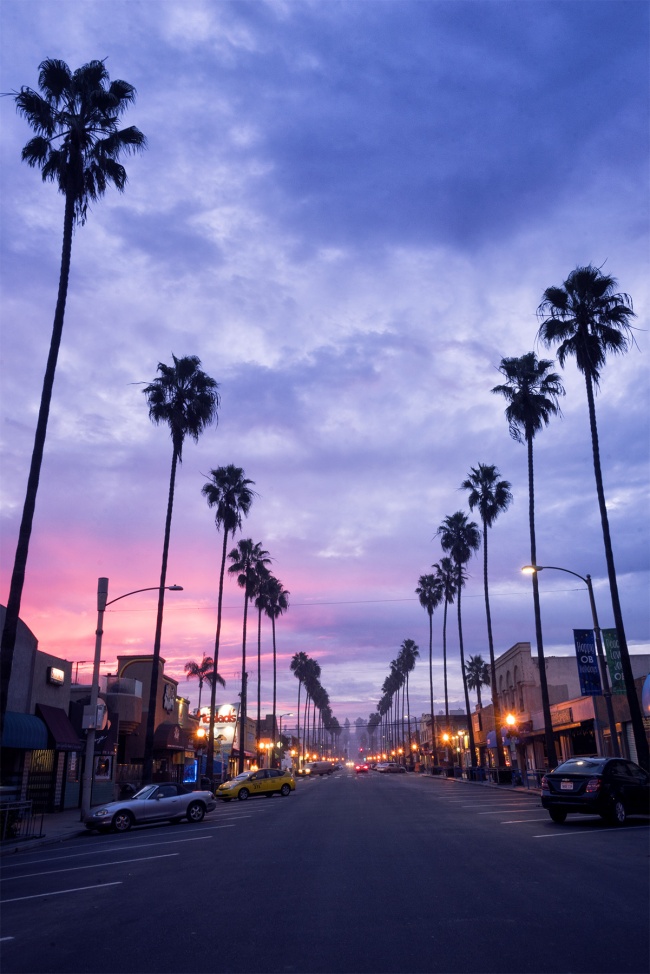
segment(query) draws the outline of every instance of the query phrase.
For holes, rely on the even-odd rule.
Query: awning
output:
[[[83,746],[68,717],[63,709],[37,703],[37,708],[47,727],[55,750],[64,751],[81,751]]]
[[[48,746],[48,737],[46,725],[38,716],[27,714],[11,712],[6,711],[2,741],[2,747],[26,750],[45,750]]]
[[[177,724],[162,724],[157,727],[154,734],[154,750],[158,751],[161,750],[185,750],[187,746],[187,739],[186,732]]]

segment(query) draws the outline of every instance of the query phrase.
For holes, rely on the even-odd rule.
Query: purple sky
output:
[[[243,467],[259,494],[243,532],[271,551],[274,571],[291,593],[291,609],[278,623],[279,709],[295,710],[297,685],[287,668],[298,649],[318,658],[337,718],[368,717],[403,638],[415,638],[424,657],[411,679],[412,711],[428,709],[428,624],[413,592],[419,579],[442,554],[434,534],[443,517],[467,506],[459,485],[478,462],[494,463],[511,483],[515,501],[490,538],[492,613],[497,653],[534,636],[531,584],[518,570],[529,561],[526,450],[509,437],[501,399],[491,394],[500,359],[536,349],[536,308],[546,286],[560,284],[577,264],[601,264],[635,300],[637,347],[605,366],[597,406],[605,485],[627,637],[633,651],[649,651],[648,551],[648,5],[644,2],[166,2],[20,2],[3,0],[0,91],[35,85],[43,58],[63,58],[73,67],[105,57],[110,74],[135,84],[139,96],[123,122],[137,125],[150,139],[146,154],[126,161],[130,181],[123,196],[111,190],[75,234],[67,312],[21,614],[45,650],[79,662],[93,657],[96,577],[110,577],[110,597],[158,582],[171,451],[168,432],[150,423],[141,384],[154,378],[158,362],[194,353],[221,386],[220,424],[186,446],[177,484],[168,578],[185,589],[167,597],[162,651],[170,674],[183,679],[183,663],[213,652],[220,540],[201,490],[210,469],[229,462]],[[31,132],[7,97],[2,106],[2,595],[6,599],[54,308],[62,234],[63,198],[19,159]],[[538,561],[593,575],[601,626],[613,626],[592,462],[584,381],[571,361],[562,373],[567,392],[560,418],[535,438]],[[586,589],[572,576],[546,572],[540,579],[546,653],[572,653],[572,629],[591,625]],[[120,602],[106,617],[103,672],[124,652],[151,652],[155,625],[154,593]],[[473,560],[463,598],[466,653],[488,655],[480,557]],[[221,670],[228,682],[224,698],[236,700],[243,598],[228,581]],[[462,696],[454,613],[449,623],[450,689],[454,704]],[[442,706],[441,611],[434,616],[436,704]],[[264,630],[264,702],[270,710],[270,631]],[[179,689],[197,703],[197,684],[182,682]]]

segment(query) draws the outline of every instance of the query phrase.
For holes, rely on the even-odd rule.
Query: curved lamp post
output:
[[[97,595],[97,606],[98,616],[93,667],[90,705],[91,725],[88,729],[85,750],[85,760],[82,784],[81,822],[89,814],[91,805],[92,772],[94,761],[94,757],[97,705],[99,686],[99,671],[101,659],[101,651],[103,631],[103,617],[106,607],[117,601],[132,595],[147,591],[160,591],[160,586],[147,587],[135,590],[107,601],[109,579],[101,576],[98,580]],[[163,587],[171,591],[182,591],[184,587],[177,585]]]
[[[589,574],[583,576],[571,570],[556,566],[527,565],[521,569],[524,574],[535,574],[543,570],[558,570],[572,575],[582,580],[587,587],[589,597],[598,658],[600,663],[601,677],[606,706],[611,739],[614,756],[619,757],[620,753],[611,696],[611,692],[606,663],[604,655],[591,577]],[[597,721],[596,712],[594,706],[594,716]]]

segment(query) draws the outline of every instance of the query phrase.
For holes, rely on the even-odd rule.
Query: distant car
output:
[[[542,806],[547,809],[552,820],[559,824],[564,822],[569,813],[598,814],[610,823],[616,825],[623,824],[628,816],[634,814],[650,815],[650,776],[634,762],[617,758],[587,757],[572,757],[544,776],[541,783],[541,796]]]
[[[317,775],[331,775],[335,769],[334,764],[328,761],[315,761],[308,764],[309,772],[312,776]]]
[[[380,762],[374,765],[374,770],[380,773],[384,772],[387,766],[387,762]]]
[[[107,803],[92,811],[85,817],[84,824],[88,830],[126,832],[134,825],[146,824],[166,820],[176,823],[184,818],[193,823],[202,821],[206,813],[212,811],[216,806],[215,795],[209,791],[193,791],[182,785],[171,783],[145,785],[131,797],[124,800]]]
[[[257,795],[263,795],[270,798],[275,792],[284,797],[288,796],[295,788],[295,781],[290,771],[278,769],[262,769],[255,771],[243,772],[231,780],[219,786],[216,792],[216,797],[225,801],[229,801],[234,798],[242,801]]]
[[[395,763],[392,762],[388,763],[384,763],[380,765],[377,765],[376,770],[382,773],[406,773],[406,768],[402,765]]]
[[[366,773],[370,770],[367,764],[357,764],[355,767],[355,773]]]

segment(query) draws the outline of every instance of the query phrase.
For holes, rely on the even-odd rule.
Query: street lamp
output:
[[[85,754],[85,761],[82,784],[81,821],[89,814],[91,805],[92,770],[94,762],[95,734],[97,719],[97,701],[99,689],[99,671],[101,659],[101,651],[103,631],[103,617],[106,607],[117,601],[132,595],[147,591],[160,591],[160,586],[147,587],[128,592],[107,602],[109,578],[99,577],[97,591],[97,608],[98,614],[91,691],[91,696],[89,709],[90,719],[90,725],[87,730]],[[182,591],[184,587],[177,585],[163,586],[169,591]]]
[[[571,570],[556,566],[527,565],[521,569],[523,573],[533,575],[543,570],[558,570],[572,575],[582,580],[587,587],[589,597],[598,658],[600,663],[600,668],[611,739],[614,756],[619,757],[620,753],[611,696],[611,692],[603,649],[593,590],[592,580],[590,575],[583,576]],[[594,718],[597,723],[596,709],[594,705]]]

